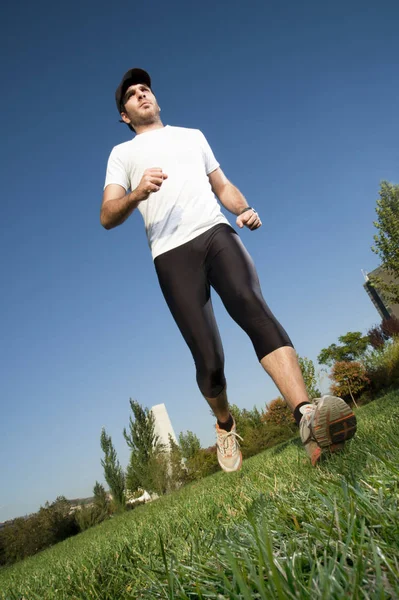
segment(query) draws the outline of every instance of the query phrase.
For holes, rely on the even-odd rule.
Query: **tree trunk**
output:
[[[348,379],[348,382],[349,392],[352,400],[356,408],[358,408],[358,406],[356,402],[352,393],[350,383]]]

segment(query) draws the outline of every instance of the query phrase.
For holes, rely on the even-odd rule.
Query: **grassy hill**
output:
[[[311,467],[297,438],[245,461],[241,472],[231,474],[219,473],[184,488],[178,492],[108,521],[12,567],[0,571],[0,598],[10,600],[96,599],[111,600],[168,598],[181,599],[327,599],[399,599],[399,443],[399,394],[392,393],[358,410],[359,432],[345,453],[332,457],[316,469]]]

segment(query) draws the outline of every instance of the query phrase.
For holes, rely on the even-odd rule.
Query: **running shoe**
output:
[[[326,395],[321,398],[314,399],[312,403],[302,406],[299,411],[303,414],[300,423],[300,436],[313,466],[315,466],[320,459],[322,455],[328,452],[336,452],[342,450],[344,443],[353,437],[356,432],[356,418],[349,405],[340,398],[332,396]]]
[[[238,471],[242,465],[242,455],[237,437],[243,442],[243,438],[236,433],[236,423],[234,422],[230,433],[222,429],[216,423],[217,444],[217,456],[219,464],[224,471],[229,472]]]

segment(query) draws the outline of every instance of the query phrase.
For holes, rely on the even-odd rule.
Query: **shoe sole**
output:
[[[341,450],[345,442],[349,440],[355,435],[357,427],[356,417],[351,409],[342,399],[330,396],[325,396],[319,405],[317,413],[317,421],[313,426],[313,434],[318,444],[323,450],[329,448],[332,453]]]
[[[241,469],[242,465],[242,461],[243,461],[242,457],[242,453],[240,451],[240,457],[238,465],[236,468],[228,468],[223,465],[220,461],[218,461],[221,468],[224,472],[233,472],[238,471]]]

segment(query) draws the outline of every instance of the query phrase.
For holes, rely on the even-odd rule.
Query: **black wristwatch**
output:
[[[255,213],[256,213],[258,212],[254,209],[256,208],[251,207],[247,207],[243,209],[239,214],[240,215],[249,210],[251,210]]]

